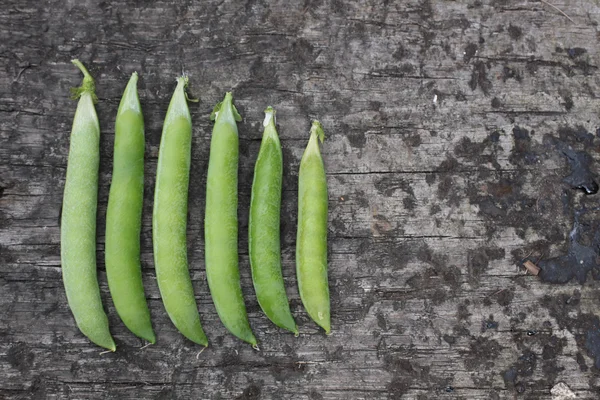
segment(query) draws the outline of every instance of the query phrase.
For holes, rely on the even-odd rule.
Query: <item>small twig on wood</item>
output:
[[[22,67],[21,68],[16,77],[13,81],[16,82],[19,80],[22,75],[27,69],[31,68],[31,64],[28,63]]]
[[[142,350],[146,348],[151,345],[153,344],[149,342],[147,344],[139,348],[139,350]]]
[[[111,353],[114,351],[108,350],[104,351],[103,351],[98,354],[102,355],[107,354],[109,353]]]
[[[557,6],[545,0],[540,0],[542,3],[547,5],[553,8],[564,16],[568,19],[573,23],[576,24],[574,20]]]
[[[199,359],[199,357],[203,352],[206,348],[205,346],[204,348],[201,348],[203,349],[199,351],[196,356],[196,359]]]
[[[493,293],[486,297],[489,297],[487,298],[492,297],[501,293],[505,291],[507,289],[505,288],[503,289],[501,289]]]
[[[544,253],[542,253],[536,260],[534,263],[535,264],[539,263],[539,262],[542,258],[544,255]]]
[[[533,252],[533,250],[532,250],[524,257],[522,258],[525,259],[529,258],[529,257]]]
[[[536,276],[539,274],[540,270],[540,268],[530,260],[528,260],[523,263],[524,266],[530,274]]]

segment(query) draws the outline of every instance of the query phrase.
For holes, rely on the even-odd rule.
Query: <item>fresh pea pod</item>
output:
[[[185,76],[179,78],[165,118],[159,150],[153,213],[153,240],[154,256],[157,280],[164,306],[172,322],[182,334],[195,343],[207,346],[208,341],[201,325],[188,268],[186,240],[189,175],[191,156],[192,125],[185,90],[189,79]]]
[[[73,96],[79,100],[72,127],[61,220],[61,259],[63,280],[68,302],[77,324],[82,333],[96,344],[112,351],[117,350],[109,329],[108,320],[102,305],[97,277],[96,260],[96,222],[99,160],[99,142],[100,132],[98,119],[94,106],[96,100],[94,80],[79,60],[71,61],[80,69],[84,76],[82,86],[73,91]]]
[[[297,276],[300,295],[305,308],[312,319],[329,334],[330,330],[330,304],[327,267],[327,233],[328,197],[326,177],[318,141],[324,142],[324,132],[321,125],[318,121],[314,121],[310,131],[310,138],[300,163],[298,197],[298,223],[296,257]]]
[[[281,266],[280,235],[280,218],[283,164],[281,147],[275,124],[275,112],[271,106],[265,110],[264,131],[260,148],[254,171],[249,218],[249,255],[254,287],[259,304],[269,319],[278,326],[298,334],[298,329],[291,313],[285,289]]]
[[[240,122],[241,118],[232,102],[232,93],[227,93],[223,101],[215,106],[210,118],[215,122],[212,135],[207,180],[205,223],[205,254],[206,274],[212,298],[219,316],[226,328],[237,337],[255,346],[257,342],[251,330],[248,320],[240,283],[238,264],[238,222],[237,217],[238,195],[238,133],[236,121]]]
[[[108,203],[106,219],[105,260],[108,284],[115,307],[124,324],[135,334],[151,343],[155,343],[155,335],[152,328],[150,316],[143,288],[140,259],[140,239],[144,184],[144,149],[145,145],[143,117],[137,91],[138,75],[134,71],[123,94],[116,117],[113,171]]]

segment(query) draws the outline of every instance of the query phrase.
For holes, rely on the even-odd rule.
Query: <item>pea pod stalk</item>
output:
[[[310,138],[300,163],[298,197],[298,223],[296,257],[296,264],[299,292],[304,306],[311,318],[329,334],[331,330],[330,323],[330,305],[327,264],[327,238],[328,196],[325,170],[319,147],[319,139],[322,143],[324,139],[324,132],[321,125],[318,121],[314,121],[310,131]]]
[[[242,120],[233,103],[232,93],[227,93],[223,101],[216,105],[211,115],[214,124],[211,141],[207,179],[205,225],[205,254],[206,274],[212,298],[219,317],[227,329],[237,337],[255,346],[257,342],[249,324],[240,283],[238,264],[238,222],[237,218],[238,196],[238,173],[239,141],[236,121]]]
[[[61,218],[61,260],[63,280],[68,303],[80,331],[94,343],[112,351],[117,349],[109,330],[108,320],[102,304],[97,276],[96,261],[96,218],[97,206],[100,127],[94,104],[96,100],[94,80],[82,63],[78,60],[72,60],[73,64],[77,66],[84,75],[82,85],[73,91],[73,97],[79,99],[72,127]]]

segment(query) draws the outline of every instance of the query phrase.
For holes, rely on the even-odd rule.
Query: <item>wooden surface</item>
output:
[[[192,2],[4,0],[0,12],[0,399],[11,399],[551,399],[551,389],[562,381],[581,399],[600,399],[600,291],[592,275],[598,276],[598,196],[573,187],[592,187],[600,156],[600,71],[599,34],[600,6],[594,0],[555,0],[568,18],[546,2],[501,0],[320,1],[224,1]],[[98,267],[103,299],[118,347],[115,354],[104,354],[78,332],[66,303],[60,271],[59,221],[71,125],[76,103],[69,99],[69,88],[78,85],[82,76],[68,61],[79,57],[97,78],[98,110],[102,128],[98,228]],[[201,100],[191,106],[194,129],[188,232],[190,266],[200,314],[211,343],[205,351],[183,338],[168,321],[157,288],[151,250],[152,194],[161,126],[177,75],[189,73],[192,94]],[[146,119],[146,180],[142,244],[143,278],[159,343],[145,348],[119,321],[108,294],[103,262],[104,220],[110,179],[115,113],[125,84],[132,71],[140,73],[140,95]],[[244,121],[240,124],[240,271],[251,324],[260,342],[259,352],[229,335],[219,321],[210,298],[204,272],[203,214],[212,107],[230,89]],[[251,284],[247,253],[247,223],[252,173],[261,138],[262,111],[268,104],[276,107],[285,162],[282,225],[283,269],[292,309],[302,331],[299,338],[275,328],[260,311]],[[333,334],[327,338],[308,318],[298,297],[294,267],[298,167],[312,117],[320,119],[328,136],[322,148],[328,176],[330,202],[329,257]],[[527,258],[542,268],[539,276],[527,275],[521,263]],[[591,270],[587,282],[551,283],[581,277]]]

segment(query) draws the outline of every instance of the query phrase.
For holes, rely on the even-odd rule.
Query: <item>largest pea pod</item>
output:
[[[108,284],[116,310],[124,324],[135,334],[151,343],[155,343],[155,335],[152,328],[150,316],[143,288],[140,259],[140,240],[144,186],[144,152],[145,144],[143,116],[137,90],[138,75],[134,71],[125,89],[119,106],[115,123],[115,133],[113,170],[106,217],[105,260]]]
[[[238,171],[239,143],[237,123],[241,118],[234,105],[232,95],[229,91],[222,102],[216,105],[211,115],[214,124],[211,141],[207,179],[205,223],[205,254],[206,274],[212,298],[221,321],[229,331],[237,337],[255,346],[257,342],[249,324],[240,283],[238,264],[238,221],[237,217],[238,197]]]
[[[81,86],[73,91],[74,98],[79,99],[72,127],[61,218],[61,258],[62,274],[68,303],[80,331],[94,343],[112,351],[117,349],[109,330],[108,320],[103,308],[98,284],[96,264],[96,224],[98,181],[100,127],[94,104],[97,99],[95,93],[95,82],[87,70],[79,60],[71,61],[80,69],[84,76]]]
[[[187,103],[188,98],[185,91],[188,81],[187,77],[183,76],[177,79],[177,86],[170,102],[163,126],[158,158],[153,213],[153,247],[157,280],[163,303],[172,322],[183,335],[195,343],[208,346],[208,341],[201,325],[188,267],[187,250],[187,218],[189,177],[191,158],[191,148],[192,130],[191,117]]]
[[[328,192],[324,166],[319,146],[319,139],[322,143],[324,139],[324,132],[321,125],[318,121],[314,121],[310,131],[310,138],[300,163],[298,194],[298,224],[296,250],[296,263],[299,292],[304,306],[311,318],[329,334],[330,330],[330,304],[328,278],[327,252]]]

